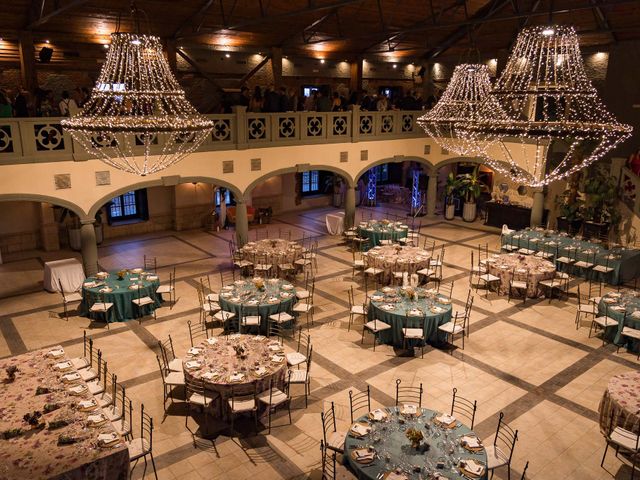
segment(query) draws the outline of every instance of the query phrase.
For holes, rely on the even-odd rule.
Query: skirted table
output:
[[[445,334],[439,332],[438,327],[451,320],[452,312],[451,299],[439,294],[433,289],[429,290],[417,287],[385,287],[381,290],[373,293],[371,297],[371,303],[368,313],[369,320],[377,319],[389,324],[392,328],[379,333],[379,342],[401,347],[403,343],[402,327],[414,328],[419,327],[424,323],[424,333],[429,342],[434,344],[443,342],[446,338]],[[409,324],[406,326],[407,314]]]
[[[278,341],[259,335],[232,334],[228,336],[212,337],[190,349],[183,358],[183,365],[185,376],[193,380],[203,379],[206,389],[214,391],[220,394],[222,401],[222,405],[226,407],[227,401],[232,395],[239,395],[259,393],[268,390],[270,381],[274,382],[273,386],[284,391],[285,376],[287,371],[287,363],[283,348]],[[225,417],[225,409],[221,413]]]
[[[564,233],[557,233],[548,231],[527,229],[502,235],[502,245],[513,245],[519,248],[526,248],[537,252],[541,250],[562,256],[566,256],[581,261],[593,262],[594,254],[596,264],[612,268],[612,272],[606,273],[598,272],[591,269],[586,270],[570,265],[560,265],[560,269],[572,275],[605,282],[614,285],[620,284],[634,279],[640,276],[640,250],[626,248],[621,246],[609,249],[604,248],[603,244],[593,240],[587,241],[571,237]]]
[[[384,274],[387,280],[391,278],[392,272],[406,272],[409,276],[424,268],[429,267],[430,257],[430,253],[426,250],[419,247],[395,245],[384,245],[375,247],[364,253],[363,256],[366,267],[376,267],[384,270]]]
[[[380,245],[380,240],[389,240],[396,242],[401,238],[407,237],[409,227],[401,222],[392,222],[388,220],[371,220],[368,222],[361,222],[358,227],[358,233],[361,238],[369,238],[369,247],[374,247]]]
[[[129,478],[129,453],[126,445],[106,417],[91,417],[102,412],[83,380],[76,375],[63,349],[58,346],[50,350],[35,351],[14,357],[0,360],[0,381],[4,384],[0,390],[0,479],[37,479],[52,478],[70,480],[98,479],[111,480],[124,480]],[[32,417],[36,411],[42,415],[30,425],[22,418],[29,413]],[[16,367],[15,380],[10,382],[6,370],[11,367]]]
[[[500,278],[500,293],[504,295],[508,294],[510,282],[515,272],[516,279],[524,281],[527,277],[529,281],[529,286],[527,292],[527,297],[534,298],[540,295],[540,291],[538,287],[538,282],[553,278],[555,275],[556,269],[553,263],[547,260],[538,257],[527,255],[522,255],[515,253],[492,255],[486,261],[488,273]]]
[[[640,341],[627,337],[623,337],[621,333],[624,326],[640,329],[640,293],[632,290],[622,290],[619,292],[610,292],[604,295],[600,300],[598,306],[598,311],[601,316],[605,314],[619,322],[617,328],[612,327],[605,330],[604,334],[606,339],[618,345],[622,345],[626,342],[625,347],[632,351],[636,352],[640,350]]]
[[[84,279],[84,272],[82,264],[75,258],[59,260],[46,262],[44,265],[44,276],[43,283],[45,290],[52,292],[60,292],[60,284],[66,293],[79,291]]]
[[[304,252],[302,245],[296,242],[283,239],[263,239],[253,242],[249,242],[243,246],[240,250],[243,259],[253,262],[258,258],[264,258],[267,263],[274,265],[281,263],[293,263],[302,257]]]
[[[636,371],[631,371],[619,374],[611,378],[605,391],[599,406],[600,424],[600,429],[603,434],[607,435],[609,431],[609,425],[613,414],[613,427],[618,426],[638,434],[640,433],[640,372]]]
[[[158,275],[146,273],[141,269],[136,269],[123,271],[123,277],[119,276],[117,271],[109,272],[99,272],[93,277],[87,278],[83,284],[82,293],[83,299],[79,308],[80,315],[88,317],[90,308],[93,303],[104,298],[105,303],[114,303],[113,307],[108,311],[107,321],[111,322],[120,321],[125,321],[136,318],[136,314],[143,315],[152,314],[155,309],[161,307],[162,298],[155,292],[159,285]],[[132,301],[137,298],[146,296],[152,298],[154,303],[141,307],[140,312],[135,311]]]
[[[290,282],[279,279],[269,279],[256,278],[249,280],[237,280],[232,285],[224,286],[219,295],[219,303],[222,310],[233,312],[239,317],[241,310],[243,315],[259,315],[261,320],[260,332],[266,335],[268,328],[268,316],[280,312],[290,312],[297,300],[294,287]]]
[[[445,478],[453,480],[487,479],[487,458],[486,451],[480,440],[474,432],[453,417],[413,405],[404,405],[399,407],[389,407],[375,410],[357,420],[350,428],[345,441],[345,464],[362,480],[410,480],[428,478],[435,478],[435,473],[440,473]],[[413,446],[407,437],[407,433],[411,428],[422,434],[423,439],[418,446]]]

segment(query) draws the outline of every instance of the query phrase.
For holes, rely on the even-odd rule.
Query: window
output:
[[[314,92],[318,91],[318,87],[317,86],[313,86],[307,85],[309,86],[303,86],[303,96],[308,97],[312,96]]]
[[[225,205],[229,205],[231,202],[231,194],[230,190],[225,190],[224,196],[225,200]],[[215,195],[215,204],[216,206],[220,206],[220,202],[221,198],[220,189],[217,189]]]
[[[314,193],[318,193],[319,189],[319,171],[307,171],[302,173],[302,193],[312,194]]]
[[[148,220],[146,188],[141,190],[131,191],[112,199],[108,207],[107,213],[109,223],[132,220]]]

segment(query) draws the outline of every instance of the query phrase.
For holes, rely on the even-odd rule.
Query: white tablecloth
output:
[[[341,235],[344,230],[344,212],[341,212],[333,214],[327,214],[325,218],[326,224],[327,229],[329,234],[334,235]]]
[[[44,265],[44,287],[47,291],[54,292],[59,292],[60,288],[59,284],[61,283],[65,293],[79,291],[81,288],[85,277],[82,264],[74,258],[60,260],[47,262]]]

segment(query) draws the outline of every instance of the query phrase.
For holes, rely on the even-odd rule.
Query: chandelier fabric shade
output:
[[[479,107],[487,97],[491,89],[491,84],[488,67],[482,64],[462,64],[455,67],[451,80],[435,106],[426,114],[417,119],[417,123],[442,147],[447,150],[462,155],[466,155],[475,151],[475,146],[458,138],[453,126],[474,121]]]
[[[594,162],[631,135],[632,128],[617,121],[601,101],[595,88],[586,75],[575,29],[570,26],[532,26],[521,31],[506,65],[490,93],[479,108],[474,122],[459,122],[454,126],[455,133],[475,147],[474,154],[481,157],[494,168],[508,175],[516,182],[536,187],[564,178]]]
[[[185,93],[173,75],[163,53],[160,38],[153,36],[128,33],[112,33],[110,48],[96,84],[89,99],[80,113],[61,122],[63,127],[92,156],[117,169],[144,176],[166,168],[193,152],[209,136],[214,123],[198,113],[185,97]]]

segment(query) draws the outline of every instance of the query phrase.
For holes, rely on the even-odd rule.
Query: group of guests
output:
[[[78,113],[89,97],[89,90],[84,87],[75,89],[70,93],[66,90],[61,92],[60,97],[56,98],[52,90],[39,88],[32,94],[23,88],[19,88],[15,94],[0,88],[0,117],[47,117],[72,116]]]

